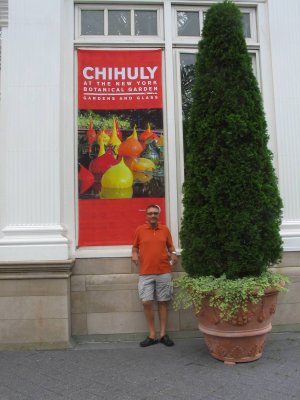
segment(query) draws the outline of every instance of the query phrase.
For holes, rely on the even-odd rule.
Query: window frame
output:
[[[178,48],[173,47],[173,57],[174,79],[177,84],[177,88],[175,102],[175,116],[176,138],[177,153],[176,157],[179,167],[178,169],[179,173],[177,177],[177,184],[179,188],[182,187],[185,179],[184,162],[184,143],[183,120],[182,97],[181,70],[181,62],[180,58],[181,54],[198,54],[198,48],[190,48],[183,46]],[[260,90],[262,91],[260,62],[259,55],[259,49],[252,49],[248,47],[248,52],[251,57],[253,69],[255,68],[254,72],[257,79]],[[183,201],[182,203],[183,194],[178,190],[178,206],[179,220],[181,220],[183,213]]]
[[[159,43],[164,41],[163,30],[163,5],[130,5],[126,4],[122,5],[97,4],[75,4],[75,23],[74,36],[75,44],[81,45],[86,44],[97,44],[101,43],[102,46],[106,44],[120,44],[124,43],[141,44]],[[81,11],[94,11],[104,11],[104,35],[81,35]],[[134,12],[137,11],[157,11],[157,35],[135,35],[135,27]],[[130,11],[130,35],[108,35],[108,11]]]
[[[205,13],[209,10],[209,6],[202,5],[194,6],[183,6],[174,4],[172,8],[172,20],[173,24],[172,31],[172,36],[173,46],[180,46],[187,45],[193,46],[198,43],[202,36],[201,32],[203,27],[205,17]],[[199,14],[200,36],[179,36],[177,30],[177,12],[198,12]],[[257,8],[255,4],[251,7],[247,7],[237,4],[240,10],[243,14],[250,13],[250,31],[251,35],[249,38],[245,38],[247,46],[258,44],[257,25],[256,17],[257,13]]]
[[[194,42],[196,40],[200,41],[198,40],[201,36],[201,32],[203,24],[203,7],[192,8],[188,7],[189,8],[182,9],[182,7],[174,7],[173,10],[173,14],[175,11],[175,22],[173,17],[174,24],[173,22],[173,40],[178,40],[183,42],[190,41]],[[198,36],[188,35],[190,36],[178,35],[178,28],[177,13],[179,12],[189,12],[198,13],[199,19],[199,29],[200,35]]]
[[[166,212],[167,222],[171,230],[176,248],[180,251],[179,228],[183,209],[181,189],[184,178],[184,171],[182,166],[184,162],[183,141],[182,116],[178,111],[182,109],[181,100],[181,80],[177,76],[178,72],[180,77],[180,59],[176,60],[176,54],[185,53],[197,53],[199,37],[174,37],[174,29],[177,29],[177,14],[174,10],[193,11],[201,9],[200,30],[203,26],[203,13],[207,11],[210,5],[217,1],[206,1],[201,5],[192,0],[188,2],[172,0],[158,0],[148,1],[141,5],[142,1],[112,1],[111,4],[96,1],[86,2],[78,0],[73,5],[75,14],[73,35],[74,43],[74,55],[78,47],[87,48],[103,49],[111,47],[115,49],[152,48],[163,48],[163,110],[164,126],[167,133],[172,132],[176,134],[168,136],[165,158],[166,178],[165,184],[166,194]],[[101,10],[105,8],[112,10],[119,9],[126,10],[131,9],[133,14],[135,10],[157,10],[157,21],[158,36],[125,36],[79,35],[81,27],[79,17],[80,10]],[[258,33],[264,20],[264,6],[260,4],[261,0],[248,1],[243,4],[238,0],[234,1],[242,12],[251,11],[250,18],[250,24],[254,24],[256,35],[255,39],[246,39],[248,51],[256,54],[255,62],[258,80],[261,87],[261,73],[264,78],[264,65],[260,70],[261,44],[258,40]],[[128,257],[131,251],[131,246],[126,245],[118,246],[99,246],[77,247],[78,239],[78,199],[76,195],[75,207],[76,219],[75,217],[74,257],[79,258]],[[262,35],[262,45],[266,45],[264,35]],[[75,121],[77,113],[77,104],[75,100]],[[75,78],[75,85],[77,94],[77,72]],[[77,158],[77,142],[74,152]],[[131,19],[131,24],[134,24],[134,19]],[[180,89],[178,94],[178,84],[180,84]]]
[[[86,246],[78,246],[79,234],[79,218],[78,173],[76,169],[75,176],[75,191],[76,195],[75,200],[75,231],[74,246],[75,258],[78,259],[112,257],[127,257],[131,255],[132,246],[127,244],[123,245],[108,245]],[[165,50],[163,47],[162,52],[162,101],[163,105],[162,109],[163,115],[163,119],[164,135],[166,139],[165,144],[164,160],[165,176],[165,203],[167,224],[170,225],[170,210],[167,208],[170,201],[169,191],[170,179],[169,175],[170,171],[169,162],[170,160],[168,139],[169,131],[167,120],[167,103],[166,80],[166,57]],[[75,70],[74,93],[78,94],[78,66],[77,51],[78,47],[74,47],[74,60]],[[77,116],[78,110],[78,97],[76,94],[74,104],[75,108],[74,121],[74,132],[78,132]],[[75,150],[75,165],[78,165],[78,135],[75,134],[74,142]],[[112,50],[131,50],[135,48],[131,46],[123,47],[116,42]],[[87,47],[92,50],[93,49],[106,48],[102,46]],[[145,47],[140,47],[138,48],[146,50],[149,48]],[[172,233],[173,240],[175,244],[174,233]],[[82,49],[87,48],[85,45]]]

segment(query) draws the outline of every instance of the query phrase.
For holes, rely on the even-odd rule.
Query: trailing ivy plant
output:
[[[200,301],[204,294],[217,290],[216,294],[211,301],[223,308],[224,315],[228,315],[229,308],[236,309],[235,304],[241,304],[239,299],[250,298],[255,286],[258,294],[263,292],[264,283],[270,283],[265,279],[268,268],[280,261],[282,250],[282,241],[279,233],[282,213],[282,205],[275,173],[272,163],[272,154],[267,145],[269,139],[260,90],[252,69],[251,59],[248,53],[243,33],[242,16],[237,6],[230,1],[224,1],[210,7],[206,15],[195,68],[195,81],[192,94],[193,99],[185,131],[185,182],[183,186],[183,199],[184,211],[180,235],[182,248],[182,266],[189,276],[177,282],[182,288],[198,287],[198,281],[202,288],[194,292]]]
[[[241,310],[246,311],[248,302],[257,304],[268,288],[272,288],[282,292],[287,290],[284,286],[288,281],[287,277],[267,271],[262,274],[258,277],[247,277],[235,279],[228,279],[223,275],[217,278],[213,276],[206,276],[196,277],[184,276],[175,280],[174,286],[179,288],[174,301],[174,309],[194,307],[197,314],[201,309],[204,299],[208,297],[209,301],[209,305],[219,310],[220,318],[225,321],[232,320],[237,313]]]

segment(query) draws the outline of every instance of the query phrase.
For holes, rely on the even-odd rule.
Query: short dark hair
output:
[[[146,209],[146,211],[147,213],[148,209],[152,208],[156,208],[159,212],[160,214],[161,211],[160,206],[153,204],[151,204],[147,206]]]

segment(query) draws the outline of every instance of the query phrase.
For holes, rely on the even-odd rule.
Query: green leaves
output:
[[[232,320],[240,310],[246,311],[247,307],[247,302],[258,303],[260,299],[268,288],[274,288],[281,292],[286,291],[285,284],[288,283],[288,278],[277,273],[266,272],[257,277],[251,276],[232,280],[223,275],[218,278],[211,276],[203,276],[195,278],[185,276],[174,280],[174,287],[178,289],[173,305],[176,310],[180,308],[188,308],[194,305],[196,313],[200,311],[203,303],[204,299],[208,297],[210,306],[214,307],[220,311],[220,319],[227,321]]]
[[[112,116],[110,117],[104,117],[90,110],[87,111],[79,113],[77,121],[79,130],[80,129],[88,129],[90,124],[90,119],[92,119],[93,123],[93,128],[97,130],[103,129],[103,128],[107,129],[111,129],[112,125]],[[122,129],[129,129],[131,125],[129,120],[121,119],[117,118],[118,120],[119,128]]]
[[[282,241],[279,233],[282,205],[277,184],[277,180],[272,164],[272,155],[267,146],[268,140],[267,128],[260,91],[254,75],[243,34],[241,13],[233,3],[228,1],[211,6],[207,13],[203,29],[203,38],[199,44],[199,50],[195,71],[195,84],[193,90],[193,101],[185,126],[185,181],[183,189],[183,199],[184,211],[180,235],[182,248],[182,260],[185,271],[192,277],[212,275],[219,278],[224,273],[229,279],[237,279],[248,276],[258,276],[280,260],[282,249]]]

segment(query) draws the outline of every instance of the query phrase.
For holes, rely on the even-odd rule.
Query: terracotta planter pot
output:
[[[220,321],[219,312],[217,309],[210,307],[208,303],[209,299],[206,299],[200,312],[196,315],[198,319],[200,331],[204,334],[204,338],[210,352],[213,357],[223,361],[228,364],[253,361],[261,357],[267,333],[272,330],[271,318],[276,309],[278,291],[270,288],[266,290],[264,297],[256,304],[248,303],[248,310],[245,312],[240,311],[236,317],[230,321]]]

